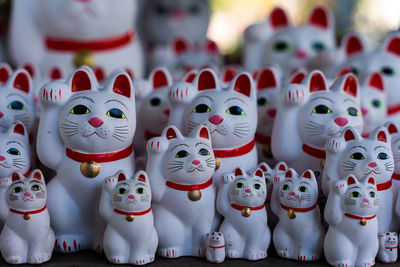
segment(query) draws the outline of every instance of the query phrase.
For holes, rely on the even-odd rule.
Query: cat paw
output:
[[[206,250],[204,249],[198,248],[196,249],[197,248],[193,249],[193,253],[192,254],[193,256],[204,257],[206,253]]]
[[[149,154],[159,154],[165,152],[168,148],[169,143],[167,142],[165,138],[160,137],[157,137],[150,139],[147,143],[146,149]]]
[[[275,176],[273,178],[273,183],[281,183],[279,182],[283,181],[284,178],[283,177]]]
[[[177,83],[171,87],[169,91],[169,99],[171,104],[178,104],[187,103],[191,101],[194,97],[196,95],[196,91],[193,86],[192,84],[186,83]]]
[[[345,180],[340,180],[338,181],[337,181],[331,185],[333,188],[335,193],[340,194],[338,195],[343,195],[347,189],[347,181]]]
[[[305,100],[308,95],[308,91],[306,87],[302,85],[298,84],[300,85],[295,85],[289,86],[289,88],[282,92],[284,95],[284,102],[291,105],[296,104],[302,104]]]
[[[142,265],[150,263],[154,261],[154,257],[152,256],[143,256],[145,257],[141,257],[133,258],[131,262],[131,263],[137,265]]]
[[[337,153],[342,152],[345,147],[341,138],[339,138],[335,137],[337,138],[332,138],[326,141],[325,146],[324,145],[325,150],[330,152]]]
[[[229,258],[239,258],[239,252],[235,250],[227,250],[226,252],[226,256]]]
[[[45,87],[40,90],[39,95],[42,106],[58,106],[63,104],[67,101],[71,94],[71,91],[68,85],[61,83],[57,82],[48,83]]]
[[[65,253],[71,253],[79,251],[81,248],[80,236],[57,236],[55,242],[55,251]]]
[[[27,262],[31,264],[40,264],[48,260],[48,258],[45,258],[41,256],[30,256],[32,257],[28,257]]]
[[[5,261],[10,264],[19,264],[23,263],[22,260],[22,258],[18,256],[12,256],[4,258]]]
[[[8,188],[12,183],[12,179],[9,177],[4,178],[0,179],[0,188]]]
[[[232,173],[226,173],[222,175],[221,176],[221,183],[224,184],[228,184],[234,181],[235,177],[236,176]]]
[[[250,260],[256,260],[263,259],[267,257],[267,252],[265,251],[249,251],[249,252],[245,254],[245,259]]]
[[[366,267],[370,267],[374,265],[375,265],[375,259],[371,258],[373,259],[366,259],[362,264],[362,266]]]
[[[124,257],[120,256],[112,256],[108,257],[109,262],[113,263],[114,264],[124,264],[128,263],[126,259]]]
[[[282,258],[291,258],[288,252],[289,251],[283,250],[279,251],[277,251],[278,256],[280,256]]]
[[[118,181],[118,177],[116,177],[112,176],[112,177],[105,178],[102,185],[102,189],[107,192],[111,193]]]
[[[181,256],[181,252],[180,249],[172,248],[165,248],[163,249],[159,249],[158,254],[163,257],[168,258],[177,258]]]

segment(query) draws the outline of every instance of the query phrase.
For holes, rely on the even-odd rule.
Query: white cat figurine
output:
[[[103,239],[104,251],[108,260],[112,263],[117,264],[126,264],[143,265],[154,261],[156,251],[158,243],[158,237],[154,225],[154,220],[151,208],[151,191],[149,179],[144,171],[139,171],[131,178],[124,173],[124,171],[120,171],[113,176],[107,178],[103,181],[99,212],[108,223]]]
[[[398,253],[398,237],[397,233],[393,232],[385,232],[387,233],[380,234],[379,237],[379,241],[380,247],[382,247],[385,249],[380,249],[378,253],[378,256],[381,261],[385,263],[393,263],[397,261]]]
[[[97,209],[92,208],[99,203],[101,191],[101,185],[104,179],[113,175],[120,170],[124,170],[128,176],[134,173],[134,158],[132,141],[134,136],[136,123],[135,100],[131,78],[126,72],[117,71],[107,79],[103,87],[99,87],[92,71],[86,67],[76,70],[66,82],[57,81],[48,84],[40,90],[42,108],[37,141],[37,149],[39,158],[44,165],[57,171],[57,175],[48,183],[49,193],[49,208],[52,226],[56,234],[56,250],[64,252],[73,252],[83,249],[91,248],[100,252],[102,248],[102,236],[106,226]]]
[[[393,155],[394,165],[394,170],[392,176],[392,181],[397,196],[400,191],[400,135],[397,127],[394,123],[390,122],[389,122],[385,124],[385,125],[391,137],[391,146]]]
[[[206,234],[207,239],[206,256],[206,257],[209,262],[216,263],[222,263],[225,259],[225,242],[223,234],[220,232],[212,232]]]
[[[359,181],[356,177],[350,175],[345,179],[332,183],[325,209],[324,218],[330,226],[324,240],[324,250],[325,256],[329,264],[333,266],[360,266],[358,267],[373,266],[375,263],[375,257],[378,252],[379,243],[378,238],[378,221],[376,217],[376,213],[380,204],[380,200],[377,193],[376,184],[374,178],[370,176],[366,176]]]
[[[43,176],[40,170],[34,170],[30,176],[26,177],[20,172],[14,172],[10,177],[2,178],[0,182],[1,207],[0,212],[1,220],[5,219],[5,225],[0,235],[0,251],[5,261],[10,264],[39,264],[50,260],[54,246],[55,238],[53,230],[50,227],[50,220],[49,213],[46,206],[46,198],[47,192]]]

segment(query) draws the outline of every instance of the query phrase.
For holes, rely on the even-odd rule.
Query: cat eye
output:
[[[22,187],[15,187],[12,192],[15,193],[19,193],[23,191]]]
[[[371,101],[371,106],[375,108],[381,108],[383,107],[383,103],[379,100],[375,99]]]
[[[145,189],[141,188],[138,188],[136,191],[136,193],[141,194],[145,193],[146,192]]]
[[[198,113],[203,113],[210,112],[210,108],[206,105],[204,104],[200,104],[196,106],[193,110],[193,112]]]
[[[382,67],[381,72],[383,75],[388,76],[393,76],[395,73],[394,69],[390,67],[386,66],[384,67]]]
[[[324,43],[323,43],[319,41],[315,41],[317,42],[313,42],[311,46],[314,51],[317,52],[321,52],[325,50],[325,46]]]
[[[199,150],[198,154],[204,156],[210,155],[210,152],[206,149],[203,148]]]
[[[195,4],[193,4],[189,6],[188,11],[191,15],[196,15],[200,13],[200,7],[197,5]]]
[[[119,188],[117,192],[119,194],[126,194],[128,191],[124,188]]]
[[[113,108],[109,110],[106,114],[108,116],[115,118],[120,118],[118,119],[125,118],[126,118],[125,114],[119,109],[117,108]]]
[[[353,153],[351,156],[352,159],[359,160],[363,160],[364,158],[363,154],[359,152],[355,152],[357,153]]]
[[[308,192],[308,188],[304,186],[302,186],[298,188],[298,191],[303,192]]]
[[[244,188],[244,184],[240,182],[236,184],[235,187],[236,188]]]
[[[253,188],[258,190],[262,189],[262,186],[259,184],[255,184],[254,183]]]
[[[32,191],[37,191],[41,190],[41,187],[38,185],[33,185],[31,188]]]
[[[258,99],[257,102],[258,106],[265,106],[269,104],[267,103],[269,103],[267,99],[263,97],[262,97]]]
[[[245,115],[245,112],[242,110],[243,109],[237,106],[233,106],[229,108],[227,108],[229,109],[225,112],[231,115]]]
[[[313,113],[322,114],[327,114],[332,113],[332,110],[328,107],[325,105],[320,105],[316,106],[313,110]]]
[[[350,192],[350,197],[354,197],[357,198],[361,196],[361,194],[359,192],[355,191],[351,193]]]
[[[84,105],[76,105],[76,106],[72,108],[70,112],[71,114],[80,115],[86,114],[90,113],[90,110]]]
[[[350,67],[350,71],[355,75],[358,76],[360,73],[359,69],[354,67]]]
[[[370,197],[375,198],[376,197],[376,193],[372,191],[369,193],[369,195]]]
[[[18,149],[14,148],[11,148],[6,152],[12,155],[21,155],[20,151]]]
[[[389,157],[386,153],[382,152],[378,154],[377,158],[383,160],[389,159]]]
[[[353,116],[359,116],[360,114],[360,112],[356,109],[357,108],[351,107],[347,109],[346,112],[348,115]]]
[[[162,102],[160,98],[156,97],[155,97],[151,99],[150,100],[149,102],[151,106],[159,106]]]
[[[189,153],[188,152],[184,150],[180,150],[176,155],[175,158],[183,158],[189,156]]]
[[[285,184],[282,186],[283,191],[284,190],[289,190],[289,185]]]
[[[265,179],[267,184],[271,182],[269,179]]]
[[[26,110],[26,107],[22,102],[18,101],[12,101],[7,107],[7,108],[15,110]]]
[[[280,52],[284,52],[290,49],[290,48],[289,44],[285,41],[279,41],[275,42],[272,46],[272,49],[275,51]]]
[[[156,13],[160,15],[166,15],[168,12],[168,8],[160,4],[158,4],[157,6],[156,4],[155,11]]]

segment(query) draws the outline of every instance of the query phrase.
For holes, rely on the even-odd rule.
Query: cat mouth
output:
[[[382,174],[379,172],[374,171],[376,170],[372,170],[366,173],[363,174],[366,175],[373,173],[378,174]]]
[[[186,172],[191,173],[197,170],[197,171],[202,172],[205,170],[198,169],[197,167],[189,171]]]
[[[105,139],[105,137],[100,136],[96,131],[88,135],[82,135],[85,137],[89,137],[95,135],[95,134],[99,137],[103,139]]]
[[[210,134],[212,134],[216,132],[221,135],[227,135],[221,132],[217,129],[214,129],[213,132],[212,130]]]

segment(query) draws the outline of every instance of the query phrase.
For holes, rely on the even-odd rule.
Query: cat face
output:
[[[198,92],[195,98],[186,108],[183,121],[183,127],[186,132],[190,132],[199,125],[206,125],[211,133],[213,148],[218,148],[235,147],[246,144],[253,140],[257,124],[257,111],[255,86],[251,76],[247,73],[239,73],[232,82],[229,88],[222,90],[219,85],[219,81],[212,70],[207,69],[200,72],[194,81],[194,85]]]
[[[346,126],[352,126],[356,131],[361,132],[362,128],[362,118],[360,108],[360,99],[357,79],[351,74],[347,74],[337,79],[331,87],[327,90],[325,79],[322,73],[318,71],[314,71],[307,76],[304,83],[308,89],[310,93],[306,103],[301,108],[299,114],[299,121],[300,135],[302,140],[307,143],[321,148],[329,137],[339,136]]]
[[[345,151],[341,155],[338,165],[340,176],[346,176],[351,174],[360,179],[362,177],[369,175],[374,177],[376,182],[381,183],[387,181],[392,174],[394,169],[394,163],[389,135],[385,127],[378,127],[366,138],[360,137],[358,133],[351,128],[346,128],[342,136],[346,143]]]
[[[189,137],[184,137],[175,126],[168,126],[163,132],[161,136],[167,139],[169,143],[168,150],[164,156],[163,167],[163,172],[167,180],[181,184],[188,184],[190,185],[203,183],[209,180],[213,175],[215,168],[215,158],[212,148],[210,134],[207,128],[203,126],[198,127],[193,130]]]
[[[135,106],[133,91],[132,82],[128,74],[123,72],[116,72],[107,80],[103,88],[99,87],[91,71],[87,68],[80,68],[70,78],[66,86],[66,90],[71,90],[71,95],[63,107],[61,111],[58,123],[59,133],[65,145],[71,148],[86,152],[99,153],[119,150],[127,147],[131,144],[136,127]],[[51,83],[46,86],[51,88],[55,83]]]
[[[12,124],[18,121],[22,122],[27,127],[28,131],[31,131],[33,126],[34,110],[32,83],[29,73],[22,69],[17,70],[11,76],[10,68],[4,65],[0,67],[0,91],[2,95],[0,99],[0,131],[7,131]]]
[[[229,190],[229,194],[230,202],[242,206],[251,207],[255,207],[263,205],[266,199],[267,195],[267,190],[263,171],[261,169],[257,169],[252,175],[247,175],[245,171],[239,168],[234,170],[235,179],[231,184]]]
[[[208,245],[216,247],[217,246],[221,246],[225,244],[224,237],[222,233],[220,232],[211,232],[206,234],[207,240]]]
[[[310,207],[316,203],[318,195],[318,185],[314,173],[310,170],[306,170],[302,175],[298,175],[293,169],[289,169],[285,174],[285,179],[281,182],[279,190],[279,197],[282,204],[289,207],[296,208],[306,208]]]
[[[278,177],[282,180],[284,176],[288,167],[287,167],[286,163],[282,162],[278,162],[273,169],[270,168],[267,163],[263,162],[258,165],[258,166],[264,173],[265,180],[267,188],[267,201],[268,203],[270,199],[272,194],[274,180],[277,179],[274,177]]]
[[[47,194],[46,190],[46,186],[44,180],[43,175],[40,170],[34,170],[29,177],[25,178],[21,172],[14,172],[12,175],[12,183],[9,188],[7,198],[9,206],[14,209],[21,210],[28,210],[39,209],[43,207],[46,203]]]
[[[118,182],[112,192],[112,204],[114,208],[124,211],[143,211],[148,209],[151,205],[151,190],[147,174],[143,171],[137,172],[134,177],[130,178],[129,179],[123,171],[119,171],[114,179],[118,179]]]
[[[13,171],[18,171],[22,173],[26,173],[30,167],[30,150],[28,133],[26,129],[23,124],[17,123],[11,127],[6,133],[0,133],[0,177],[7,177],[11,175]]]
[[[342,197],[342,207],[344,212],[354,215],[364,216],[371,215],[375,214],[379,206],[379,201],[374,178],[369,176],[365,176],[360,182],[353,176],[349,176],[347,179],[347,189]]]
[[[384,243],[385,247],[397,247],[398,245],[398,237],[397,233],[393,232],[387,232],[380,235],[379,234],[379,239],[382,240],[383,240],[383,245]]]

